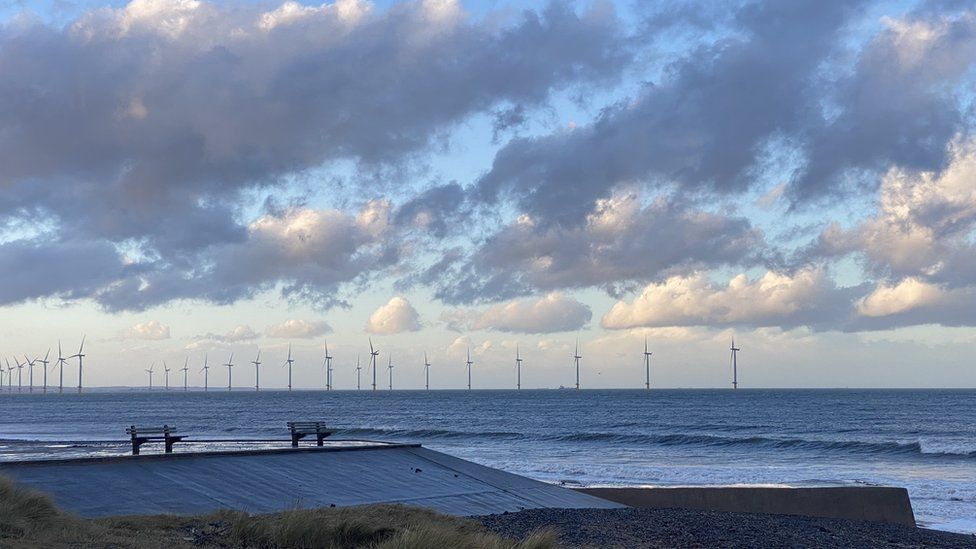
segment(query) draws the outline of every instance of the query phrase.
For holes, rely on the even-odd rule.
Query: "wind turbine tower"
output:
[[[83,366],[83,360],[84,356],[83,351],[86,336],[83,335],[83,338],[80,345],[78,353],[67,358],[78,358],[79,363],[78,370],[78,392],[81,393],[83,384],[82,382]]]
[[[288,366],[288,391],[292,391],[292,369],[294,361],[292,357],[292,348],[290,343],[289,345],[287,358],[284,364]]]
[[[369,341],[372,367],[372,390],[375,391],[377,386],[376,383],[376,367],[377,369],[376,361],[379,354],[379,349],[374,349],[370,337]]]
[[[327,378],[327,390],[331,391],[333,387],[332,380],[332,374],[333,370],[332,365],[332,361],[333,357],[329,353],[328,349],[327,340],[325,340],[325,351],[324,364],[326,368]]]
[[[392,363],[392,354],[388,355],[389,361],[388,367],[389,373],[389,390],[393,391],[393,370],[394,366]]]
[[[12,392],[12,373],[15,367],[11,366],[8,359],[4,358],[7,366],[8,376],[8,392]]]
[[[233,353],[231,353],[228,363],[223,364],[228,368],[228,391],[232,391],[232,369],[234,365],[232,361],[233,359]]]
[[[166,362],[164,360],[164,390],[168,391],[169,387],[168,382],[168,375],[171,370],[168,366]]]
[[[361,370],[362,368],[360,362],[360,355],[357,354],[357,363],[356,367],[357,375],[357,390],[361,390],[361,385],[360,381],[361,377]]]
[[[150,368],[145,370],[145,372],[147,372],[149,381],[148,388],[151,391],[153,387],[152,383],[152,379],[154,368],[154,363],[153,363]]]
[[[203,366],[201,370],[205,375],[205,380],[204,389],[206,393],[208,390],[208,379],[209,369],[208,360],[208,356],[205,352],[205,361]]]
[[[44,359],[39,361],[43,366],[43,388],[42,390],[45,394],[47,390],[47,369],[50,362],[48,359],[50,354],[50,347],[45,355]]]
[[[576,375],[576,380],[575,389],[578,390],[580,389],[580,361],[582,358],[579,351],[579,344],[577,338],[576,346],[574,354]]]
[[[25,354],[25,364],[28,368],[29,376],[29,392],[32,393],[33,391],[33,368],[37,359],[31,360]]]
[[[517,390],[520,390],[521,386],[521,367],[523,360],[520,356],[519,348],[517,344],[516,353],[516,358],[517,382]]]
[[[24,365],[20,363],[18,359],[15,356],[15,361],[18,374],[18,392],[22,392],[22,370]]]
[[[646,337],[645,336],[644,346],[644,350],[643,354],[644,358],[646,374],[646,379],[645,386],[648,391],[650,388],[650,358],[653,353],[648,351],[648,346]]]
[[[259,378],[259,367],[261,364],[260,359],[260,355],[261,351],[258,348],[256,359],[251,362],[255,367],[255,387],[256,391],[260,391]]]
[[[186,392],[188,388],[187,382],[188,362],[188,357],[186,357],[185,360],[184,366],[180,371],[184,372],[183,373],[184,381],[184,391]]]
[[[467,389],[471,391],[471,375],[472,367],[473,363],[470,358],[470,350],[468,347],[467,353],[466,368],[467,366],[468,382]]]
[[[737,352],[742,349],[736,347],[734,343],[734,338],[733,336],[730,349],[731,351],[731,359],[733,371],[733,377],[732,388],[737,390]]]
[[[428,358],[426,351],[425,350],[424,356],[425,378],[425,390],[429,391],[429,372],[431,364],[429,363]]]
[[[66,364],[67,360],[62,354],[61,342],[59,340],[59,354],[57,363],[59,367],[59,393],[63,393],[63,375],[64,365]]]

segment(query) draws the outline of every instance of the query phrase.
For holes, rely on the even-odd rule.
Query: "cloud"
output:
[[[875,275],[911,278],[923,277],[955,286],[976,284],[976,253],[971,236],[976,227],[976,157],[976,139],[958,139],[951,144],[948,152],[951,162],[942,172],[920,171],[892,168],[881,180],[877,212],[847,230],[837,223],[831,224],[821,235],[811,254],[822,257],[836,257],[853,254],[864,259],[866,267]]]
[[[617,285],[644,281],[680,269],[710,268],[725,265],[752,264],[761,260],[756,255],[762,241],[762,234],[753,228],[746,219],[692,209],[660,196],[645,206],[636,192],[620,192],[609,198],[600,200],[585,217],[585,223],[575,227],[556,227],[537,223],[531,216],[523,215],[491,236],[465,261],[441,267],[437,297],[449,303],[499,300],[537,292],[596,286],[613,290]]]
[[[366,332],[382,335],[416,331],[421,329],[419,314],[409,302],[408,300],[399,296],[390,299],[388,303],[375,310],[370,316],[366,325]]]
[[[231,303],[280,285],[283,297],[310,302],[322,308],[345,304],[340,293],[343,286],[382,272],[400,260],[399,239],[388,231],[390,204],[385,201],[368,201],[357,214],[328,209],[293,208],[260,217],[249,225],[244,241],[211,246],[183,268],[173,265],[155,270],[147,268],[98,292],[95,297],[100,304],[111,310],[143,309],[177,299],[200,299],[217,303]]]
[[[265,335],[269,337],[282,338],[311,338],[330,333],[333,331],[330,325],[323,321],[309,321],[297,319],[289,319],[279,324],[268,327],[265,331]]]
[[[256,333],[249,325],[237,325],[228,332],[224,334],[209,333],[193,338],[198,341],[213,341],[225,343],[234,343],[252,340],[257,338],[260,334]]]
[[[134,0],[125,6],[92,9],[72,21],[45,26],[39,18],[0,26],[0,71],[6,76],[0,90],[0,226],[11,226],[19,219],[44,219],[52,229],[42,240],[18,242],[16,247],[55,248],[70,235],[78,246],[126,249],[139,273],[119,273],[118,260],[107,262],[101,276],[77,277],[74,286],[55,276],[59,284],[35,284],[9,297],[12,301],[33,297],[95,298],[109,310],[139,310],[184,297],[227,304],[283,282],[290,296],[326,306],[339,304],[336,285],[362,272],[340,266],[335,273],[309,259],[293,268],[279,262],[241,267],[234,260],[255,258],[244,248],[261,248],[274,228],[247,219],[254,193],[279,192],[298,178],[319,195],[354,194],[341,177],[307,178],[308,173],[343,163],[352,167],[354,183],[425,163],[431,150],[443,151],[453,127],[472,116],[520,105],[530,109],[543,108],[556,90],[616,82],[631,57],[624,26],[608,3],[581,10],[559,1],[542,9],[472,17],[455,2],[404,1],[386,9],[351,0],[308,7],[290,1],[269,9],[262,3],[240,6],[196,0]]]
[[[759,279],[751,280],[744,274],[734,276],[725,287],[714,284],[702,271],[686,276],[673,276],[663,282],[649,284],[633,302],[618,301],[602,319],[600,324],[606,329],[625,329],[641,327],[704,326],[794,327],[804,325],[820,326],[829,329],[841,329],[846,321],[852,300],[850,293],[837,288],[822,269],[809,269],[791,274],[768,271]]]
[[[135,270],[134,266],[126,265],[124,257],[110,243],[67,240],[50,242],[40,238],[33,238],[0,243],[0,264],[11,267],[0,270],[0,305],[14,304],[28,300],[54,296],[66,299],[79,299],[89,296]]]
[[[156,320],[151,320],[142,323],[138,323],[120,333],[120,339],[157,340],[170,339],[170,326],[163,324]]]
[[[944,298],[943,292],[935,285],[923,282],[913,278],[908,278],[894,286],[880,285],[872,292],[861,300],[857,306],[858,314],[870,317],[876,317],[887,316],[901,313],[936,303]]]
[[[577,330],[583,327],[593,317],[589,307],[573,298],[555,292],[538,299],[513,301],[494,305],[476,315],[468,327],[473,330],[492,330],[505,332],[538,334]]]
[[[894,165],[935,170],[943,167],[947,142],[971,125],[965,112],[976,66],[976,17],[972,11],[922,10],[899,20],[891,19],[868,38],[848,34],[863,29],[864,2],[826,4],[815,0],[796,2],[753,2],[742,4],[727,21],[721,13],[708,23],[710,32],[698,32],[703,42],[691,45],[638,93],[603,109],[594,122],[538,136],[514,139],[499,150],[489,171],[477,181],[476,198],[488,205],[507,200],[545,224],[578,225],[595,202],[608,197],[616,188],[636,182],[658,188],[677,186],[690,195],[738,194],[769,178],[790,174],[785,193],[798,208],[875,184],[875,176]],[[700,4],[690,3],[676,9],[700,10]],[[656,35],[679,29],[651,27]],[[862,46],[849,53],[845,44],[854,42]],[[676,16],[670,21],[682,26],[687,20]]]

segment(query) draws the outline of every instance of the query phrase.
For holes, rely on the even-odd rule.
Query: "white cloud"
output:
[[[395,296],[388,303],[380,307],[370,315],[366,325],[367,332],[374,334],[392,334],[421,330],[421,325],[419,315],[415,308],[403,297]]]
[[[750,280],[744,273],[732,278],[725,287],[716,286],[701,272],[686,276],[674,276],[661,283],[653,283],[647,286],[633,302],[618,301],[600,322],[604,328],[617,329],[648,327],[745,324],[755,326],[795,325],[821,318],[824,310],[830,307],[835,287],[822,269],[806,269],[791,275],[769,271],[757,280]]]
[[[881,284],[871,293],[858,303],[857,308],[858,314],[869,317],[880,317],[898,314],[922,307],[928,307],[936,304],[945,297],[943,293],[938,286],[912,278],[908,278],[893,286]]]
[[[138,323],[122,332],[120,336],[121,339],[158,340],[170,339],[171,335],[169,326],[163,324],[156,320],[151,320],[142,323]]]
[[[289,319],[279,324],[268,327],[265,331],[265,335],[269,337],[282,338],[312,338],[333,332],[331,326],[327,323],[323,321],[309,321],[298,319]]]
[[[588,306],[559,292],[554,292],[538,299],[516,300],[494,305],[475,316],[469,327],[474,330],[493,330],[517,333],[548,333],[575,330],[579,329],[591,319],[592,313]]]
[[[196,343],[203,341],[212,341],[226,343],[233,343],[252,340],[257,338],[259,334],[253,330],[249,325],[237,325],[228,332],[224,334],[209,333],[195,337]]]

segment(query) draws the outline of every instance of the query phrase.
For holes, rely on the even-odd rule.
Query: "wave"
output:
[[[336,436],[343,436],[397,438],[435,439],[483,439],[508,440],[518,440],[528,438],[525,434],[513,432],[485,431],[464,431],[429,429],[392,429],[370,428],[346,428],[336,430]]]
[[[669,434],[635,435],[611,433],[575,433],[556,437],[557,440],[566,441],[651,444],[665,446],[683,446],[690,445],[720,447],[745,446],[787,450],[832,451],[877,455],[956,457],[976,458],[976,450],[960,449],[950,449],[934,450],[925,448],[921,442],[870,442],[850,440],[828,440],[793,438],[778,438],[758,436],[746,437],[729,437],[714,435],[690,434]]]
[[[559,434],[533,434],[499,431],[469,431],[438,429],[406,429],[350,428],[337,431],[337,436],[382,439],[409,439],[421,442],[429,440],[493,440],[551,442],[601,443],[609,445],[699,446],[712,447],[748,447],[782,450],[847,453],[861,455],[961,458],[976,458],[976,450],[968,448],[932,448],[920,441],[906,442],[872,442],[852,440],[833,440],[755,436],[746,437],[680,433],[650,434],[629,434],[605,432],[582,432]]]

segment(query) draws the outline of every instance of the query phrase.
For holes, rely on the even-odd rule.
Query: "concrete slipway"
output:
[[[299,506],[305,508],[383,503],[399,503],[420,506],[455,515],[484,515],[531,508],[615,508],[623,505],[477,464],[414,445],[375,445],[361,446],[175,454],[0,463],[0,474],[50,495],[60,507],[85,517],[142,514],[188,514],[235,508],[254,513],[271,512]]]

